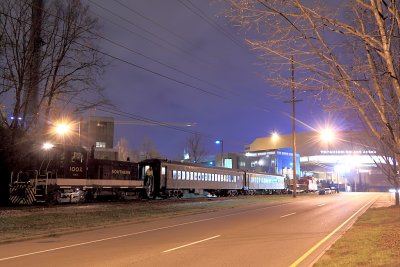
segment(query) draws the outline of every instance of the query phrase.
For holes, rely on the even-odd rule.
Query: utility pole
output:
[[[284,101],[287,103],[292,103],[292,129],[293,159],[293,188],[293,198],[297,197],[296,196],[297,182],[296,165],[296,134],[295,123],[296,119],[295,112],[295,103],[300,101],[302,100],[296,100],[295,95],[294,74],[294,65],[293,56],[291,56],[291,83],[292,97],[290,101]]]

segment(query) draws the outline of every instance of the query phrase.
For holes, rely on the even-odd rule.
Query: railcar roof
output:
[[[139,164],[159,163],[159,164],[164,163],[169,163],[178,165],[183,166],[189,166],[205,168],[211,169],[228,170],[232,171],[249,173],[253,174],[268,175],[274,176],[285,177],[283,176],[278,174],[274,174],[263,172],[258,172],[241,169],[234,169],[221,167],[209,166],[199,164],[184,162],[176,161],[165,159],[159,159],[156,158],[152,159],[147,159],[139,162]]]

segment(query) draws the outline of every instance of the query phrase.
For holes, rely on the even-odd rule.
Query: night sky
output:
[[[102,26],[101,33],[104,39],[100,40],[102,50],[113,57],[102,82],[106,90],[106,95],[120,112],[114,114],[96,111],[95,115],[113,116],[115,120],[115,145],[122,136],[127,139],[131,148],[138,150],[145,139],[151,139],[161,154],[172,159],[179,158],[182,154],[188,136],[195,132],[202,134],[205,147],[210,154],[220,153],[220,148],[213,142],[218,139],[223,139],[225,152],[243,152],[245,145],[251,143],[255,138],[267,136],[274,130],[282,134],[291,134],[291,105],[283,102],[291,98],[290,91],[284,97],[276,88],[272,88],[264,79],[265,71],[255,55],[244,43],[246,33],[231,25],[223,14],[223,8],[220,3],[190,0],[120,0],[116,1],[104,0],[85,1],[91,6],[92,15],[98,17]],[[325,120],[324,116],[313,100],[305,100],[296,104],[297,118],[302,122],[297,124],[298,131],[310,130],[302,124],[308,124],[314,127]],[[168,127],[150,125],[134,119],[138,117],[171,125]],[[184,123],[196,123],[191,127],[184,127]],[[283,75],[290,77],[290,68]]]

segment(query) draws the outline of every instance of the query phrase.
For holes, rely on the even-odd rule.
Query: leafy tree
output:
[[[400,10],[400,2],[387,0],[374,0],[366,1],[358,0],[337,2],[331,1],[272,0],[268,1],[258,0],[229,0],[230,7],[227,11],[231,19],[247,31],[247,44],[257,52],[269,73],[268,80],[279,87],[290,88],[291,81],[286,77],[293,57],[296,74],[295,89],[299,92],[308,92],[321,100],[327,109],[343,113],[354,122],[354,118],[378,141],[392,152],[396,162],[400,162]]]

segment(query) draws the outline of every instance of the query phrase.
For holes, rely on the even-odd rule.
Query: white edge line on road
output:
[[[292,203],[285,203],[271,206],[269,206],[253,210],[247,210],[236,213],[224,215],[219,216],[210,218],[197,220],[178,224],[161,227],[142,231],[121,235],[100,239],[79,243],[50,249],[32,252],[13,256],[2,258],[0,258],[0,262],[12,259],[19,258],[32,255],[44,253],[65,249],[80,246],[111,240],[126,237],[147,233],[162,230],[173,228],[186,225],[213,220],[237,215],[250,212],[257,210],[261,210],[276,207],[287,205]]]
[[[287,217],[293,215],[297,213],[295,212],[293,213],[292,213],[281,216],[279,217],[282,218]]]
[[[363,206],[355,213],[351,216],[334,230],[328,235],[320,241],[318,243],[305,253],[293,263],[289,266],[291,267],[295,267],[297,266],[313,252],[319,247],[332,236],[338,231],[352,219],[357,215],[364,209],[373,202],[377,200],[375,199],[372,200]]]
[[[177,247],[163,251],[162,253],[165,253],[179,249],[189,246],[203,242],[213,239],[220,237],[220,235],[216,235],[218,236],[215,236],[208,238],[200,240],[195,242],[189,243],[188,244]]]
[[[316,206],[320,207],[325,205],[327,204],[323,203]]]

